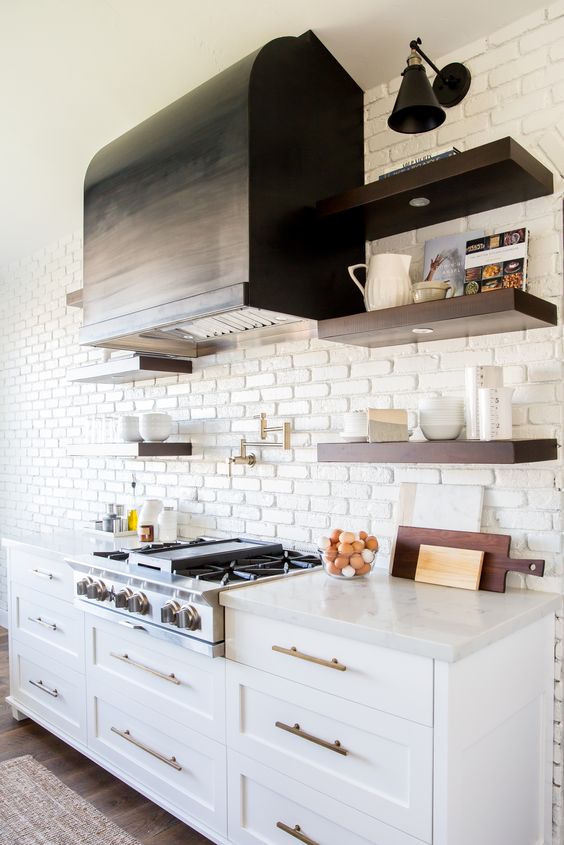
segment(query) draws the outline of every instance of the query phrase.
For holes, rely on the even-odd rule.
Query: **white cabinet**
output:
[[[228,746],[306,784],[313,784],[323,794],[427,842],[432,840],[432,728],[399,718],[323,692],[231,662],[228,667]]]
[[[551,841],[551,802],[554,617],[551,613],[453,663],[414,656],[227,607],[226,614],[228,677],[229,838],[242,845],[291,845],[291,839],[315,845],[370,842],[374,845],[423,842],[441,845],[548,845]]]
[[[12,638],[37,650],[65,665],[80,672],[84,672],[84,641],[83,628],[84,624],[83,613],[68,602],[14,582],[12,586],[10,614]]]

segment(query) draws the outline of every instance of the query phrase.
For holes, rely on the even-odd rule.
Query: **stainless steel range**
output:
[[[122,625],[144,631],[153,636],[169,640],[192,650],[212,656],[222,656],[224,652],[224,614],[218,598],[222,590],[260,579],[296,574],[320,565],[318,556],[286,550],[278,543],[268,543],[240,538],[224,540],[199,538],[190,541],[165,544],[153,543],[137,548],[91,554],[67,559],[75,572],[75,604],[88,612],[116,620]]]

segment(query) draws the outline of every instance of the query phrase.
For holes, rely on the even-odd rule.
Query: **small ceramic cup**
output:
[[[117,425],[117,434],[119,439],[126,442],[138,442],[142,439],[140,434],[139,425],[139,418],[136,416],[128,416],[119,417]]]

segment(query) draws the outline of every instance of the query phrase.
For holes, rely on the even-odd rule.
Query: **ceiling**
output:
[[[82,226],[82,179],[89,160],[101,146],[277,35],[299,35],[311,27],[364,89],[396,76],[402,70],[410,38],[421,36],[427,53],[434,59],[474,40],[544,5],[544,0],[512,0],[511,4],[474,0],[471,13],[442,0],[248,0],[19,0],[0,0],[0,267]]]

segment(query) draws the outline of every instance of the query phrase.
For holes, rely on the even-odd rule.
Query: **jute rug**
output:
[[[94,807],[70,789],[44,767],[28,755],[6,761],[0,764],[0,845],[141,845],[138,841],[122,830],[104,816]]]

